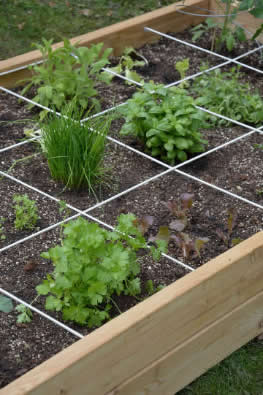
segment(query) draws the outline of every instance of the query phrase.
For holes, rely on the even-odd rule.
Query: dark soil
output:
[[[104,163],[107,173],[104,183],[95,189],[95,195],[84,190],[79,192],[65,191],[64,186],[51,179],[46,161],[36,142],[23,144],[16,148],[0,151],[0,170],[7,172],[25,185],[5,177],[0,182],[0,218],[4,217],[3,232],[6,238],[0,241],[0,249],[43,229],[63,219],[56,199],[62,199],[73,206],[66,216],[75,214],[79,210],[88,210],[89,214],[109,225],[115,225],[118,214],[132,212],[138,216],[153,215],[156,219],[147,236],[154,236],[162,225],[168,225],[173,219],[164,204],[167,200],[178,199],[183,192],[194,193],[194,202],[189,214],[188,224],[185,231],[192,240],[202,237],[210,238],[199,257],[188,256],[187,260],[174,242],[169,242],[169,255],[195,268],[231,247],[234,239],[246,239],[261,229],[262,219],[262,210],[223,193],[186,176],[190,175],[229,191],[253,202],[263,204],[262,166],[263,152],[254,145],[263,143],[261,135],[254,134],[180,168],[187,175],[174,171],[159,177],[166,168],[112,141],[108,141]],[[15,311],[8,314],[0,313],[1,346],[0,387],[4,386],[33,367],[74,342],[77,338],[34,313],[32,324],[17,325]],[[60,229],[57,227],[1,252],[0,265],[0,287],[30,303],[36,296],[35,288],[52,268],[51,264],[40,257],[40,253],[60,242]],[[202,62],[207,61],[212,65],[224,61],[163,38],[158,43],[144,46],[140,51],[149,61],[149,66],[138,70],[145,78],[166,84],[178,80],[179,76],[173,65],[178,61],[188,57],[190,61],[189,75],[198,71]],[[0,93],[0,150],[24,140],[24,128],[32,128],[37,111],[30,111],[12,95]],[[155,285],[163,284],[168,285],[184,275],[188,271],[165,257],[155,264],[150,258],[141,257],[141,272],[142,285],[151,278]],[[15,216],[12,199],[14,194],[25,194],[36,201],[40,218],[34,231],[19,231],[14,228]],[[109,88],[98,87],[103,99],[103,108],[108,108],[115,104],[124,102],[136,89],[115,79]],[[207,151],[249,131],[235,126],[205,130],[204,134],[208,142]],[[125,138],[118,136],[122,121],[113,121],[111,136],[142,152],[144,148],[131,137]],[[227,234],[228,210],[234,208],[237,213],[237,220],[232,233],[225,242],[220,238],[218,230]],[[154,176],[159,176],[154,180],[94,209],[94,205],[149,179]],[[261,90],[263,85],[262,76],[246,69],[246,78]],[[122,312],[138,302],[131,297],[115,298]],[[262,68],[259,54],[251,57],[249,61],[251,65]],[[231,56],[235,57],[249,49],[245,43]],[[70,324],[72,328],[85,335],[90,330]],[[44,311],[44,299],[39,298],[34,305]],[[211,48],[206,36],[198,44],[203,47]],[[175,35],[180,39],[190,40],[190,33]],[[61,319],[59,314],[53,313],[54,318]],[[26,184],[38,189],[32,191]],[[45,192],[46,196],[41,195],[37,190]],[[113,317],[118,312],[112,311]]]

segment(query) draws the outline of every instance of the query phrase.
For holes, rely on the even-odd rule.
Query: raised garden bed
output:
[[[59,241],[59,228],[54,228],[7,250],[3,247],[31,234],[14,231],[12,225],[14,220],[11,197],[18,193],[26,193],[38,203],[41,218],[37,224],[40,231],[61,220],[57,202],[48,198],[62,199],[79,210],[86,210],[93,217],[113,226],[118,214],[132,212],[139,217],[145,214],[154,215],[155,221],[152,232],[169,221],[169,214],[163,203],[186,192],[194,193],[194,203],[191,211],[189,231],[192,237],[209,237],[209,242],[199,259],[185,260],[175,244],[170,243],[168,254],[186,264],[180,266],[164,256],[157,264],[149,260],[142,260],[142,284],[151,278],[156,285],[162,283],[169,286],[133,307],[135,300],[127,297],[116,302],[124,313],[91,333],[85,328],[71,326],[86,337],[70,346],[77,338],[37,316],[30,325],[17,326],[15,314],[3,315],[1,330],[6,358],[1,361],[1,369],[14,377],[23,376],[1,390],[1,394],[83,394],[134,394],[138,393],[173,394],[236,349],[262,332],[263,270],[261,259],[263,246],[261,229],[262,217],[261,201],[262,177],[261,165],[263,152],[254,146],[262,142],[261,134],[255,133],[193,162],[162,175],[167,168],[139,155],[143,148],[131,138],[119,138],[120,121],[114,121],[111,136],[125,143],[124,147],[113,141],[108,141],[104,164],[111,169],[109,185],[96,191],[97,200],[102,206],[95,208],[96,199],[86,192],[75,193],[62,191],[63,187],[50,179],[46,163],[41,155],[18,163],[9,174],[22,182],[6,178],[2,179],[0,216],[6,217],[6,239],[1,241],[0,286],[30,303],[35,296],[35,287],[52,268],[38,254]],[[157,36],[142,31],[145,25],[164,32],[183,30],[190,25],[199,23],[202,18],[178,14],[174,5],[85,36],[80,44],[101,41],[115,48],[117,54],[127,45],[137,46],[157,40]],[[207,55],[164,38],[154,45],[147,44],[139,51],[150,60],[150,68],[142,71],[145,77],[166,84],[180,79],[173,66],[176,61],[190,57],[190,74],[197,72],[201,63]],[[10,121],[33,118],[33,114],[11,94],[1,93],[0,100],[1,119]],[[204,132],[208,142],[207,151],[250,131],[231,123],[231,126],[209,129]],[[1,171],[6,172],[14,161],[36,153],[36,143],[28,143],[0,153]],[[102,91],[105,109],[132,96],[134,89],[115,80],[108,92]],[[228,251],[231,241],[226,245],[218,236],[218,228],[223,230],[227,221],[227,210],[236,207],[238,221],[231,237],[245,240]],[[1,150],[23,139],[23,130],[30,122],[23,124],[15,123],[2,126]],[[3,71],[27,64],[39,59],[39,54],[35,52],[0,63]],[[3,86],[10,87],[28,71],[24,69],[17,73],[5,74],[2,79]],[[248,71],[245,77],[262,92],[262,76]],[[208,8],[208,1],[191,1],[185,10],[191,11],[191,5]],[[259,58],[255,55],[246,60],[255,67],[260,67]],[[210,186],[211,184],[240,196],[243,201]],[[26,371],[64,348],[64,350],[24,375]],[[21,181],[50,195],[42,196],[37,190],[32,191]],[[187,42],[190,38],[189,33],[175,35]],[[211,65],[219,64],[221,60],[212,56],[209,60]],[[124,193],[116,199],[101,203],[120,192]],[[43,299],[34,305],[43,310]],[[199,44],[206,46],[206,38]],[[53,314],[54,318],[60,319],[59,314]],[[139,189],[135,185],[145,182]],[[244,198],[255,203],[249,205]],[[241,54],[249,49],[241,48]]]

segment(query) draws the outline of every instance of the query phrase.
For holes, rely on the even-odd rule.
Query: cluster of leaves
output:
[[[184,79],[186,76],[186,72],[189,68],[189,58],[186,58],[181,61],[176,62],[175,67],[175,69],[179,72],[180,76],[180,79]],[[188,86],[188,82],[184,81],[180,83],[180,87],[183,88],[185,87],[186,89]]]
[[[222,240],[227,247],[230,247],[239,244],[242,240],[243,239],[237,238],[232,238],[232,235],[233,231],[237,224],[237,217],[238,219],[237,210],[232,207],[227,209],[227,222],[226,226],[222,229],[218,228],[216,231],[217,236]]]
[[[0,217],[0,240],[5,240],[6,238],[4,231],[3,225],[5,221],[5,218],[4,217]]]
[[[21,195],[17,195],[17,194],[13,196],[13,202],[15,203],[14,207],[15,213],[15,229],[18,230],[30,230],[34,228],[39,218],[38,214],[38,210],[35,201],[30,199],[27,194]]]
[[[191,29],[193,33],[192,39],[194,43],[206,32],[212,30],[212,38],[211,51],[215,50],[219,52],[224,44],[229,52],[231,52],[238,42],[243,42],[247,39],[243,28],[239,26],[236,26],[235,29],[231,29],[228,23],[223,30],[223,24],[219,24],[219,23],[213,20],[213,18],[207,18],[204,23],[198,25]],[[235,18],[234,14],[229,19],[229,23]],[[219,28],[221,28],[221,32],[218,36],[216,33]]]
[[[243,11],[248,11],[252,15],[257,18],[263,18],[263,4],[262,0],[242,0],[238,1],[232,0],[222,0],[220,1],[226,5],[223,8],[223,12],[226,12],[222,23],[214,21],[213,22],[213,18],[207,18],[204,24],[199,25],[192,29],[193,33],[193,41],[196,41],[204,32],[208,31],[213,30],[212,37],[212,51],[215,47],[216,51],[220,51],[225,46],[228,51],[232,51],[232,50],[238,43],[246,40],[246,36],[243,28],[238,26],[232,29],[231,25],[232,25],[237,16],[238,12]],[[252,38],[255,39],[263,30],[263,24],[257,30]]]
[[[120,108],[120,112],[125,118],[125,123],[120,133],[124,135],[134,135],[140,139],[154,157],[158,156],[162,159],[172,164],[177,160],[183,161],[187,159],[187,155],[203,151],[206,141],[203,139],[199,130],[207,126],[206,120],[207,116],[204,112],[196,109],[194,100],[184,89],[174,87],[167,89],[161,84],[156,84],[152,83],[147,83],[128,100],[126,105]]]
[[[194,195],[190,193],[184,193],[180,195],[179,200],[171,200],[164,203],[168,209],[170,213],[175,219],[171,221],[168,228],[177,233],[170,233],[168,229],[169,238],[175,242],[177,246],[181,251],[185,259],[200,257],[200,251],[208,241],[208,238],[197,237],[192,239],[189,234],[185,233],[184,231],[189,223],[189,214],[193,204]]]
[[[73,109],[69,107],[62,117],[58,117],[52,114],[47,117],[42,128],[41,141],[43,150],[48,162],[49,168],[52,178],[63,183],[67,188],[78,190],[82,188],[88,188],[91,192],[95,184],[103,181],[105,173],[102,164],[105,148],[106,137],[110,128],[111,118],[109,117],[101,119],[99,117],[91,119],[83,123],[78,119],[73,119],[72,112],[77,116],[77,112],[74,105]]]
[[[17,323],[28,323],[32,321],[32,311],[26,306],[22,304],[20,304],[15,307],[15,310],[19,313],[17,317]],[[9,298],[3,295],[0,295],[0,312],[9,313],[14,309],[14,305],[13,304],[12,299]]]
[[[61,245],[56,246],[47,252],[42,253],[42,257],[52,260],[55,270],[36,288],[39,295],[47,295],[45,306],[47,310],[61,311],[65,320],[75,321],[80,324],[86,324],[90,327],[99,326],[104,321],[110,318],[110,310],[112,306],[112,294],[118,294],[135,295],[140,293],[140,281],[137,275],[141,272],[137,256],[137,252],[142,249],[151,253],[155,259],[159,259],[160,255],[166,248],[166,243],[162,240],[155,241],[157,246],[151,246],[148,250],[146,241],[138,226],[136,218],[133,214],[122,215],[118,216],[118,224],[113,232],[100,228],[96,223],[90,223],[82,217],[70,222],[64,226],[64,238]]]
[[[119,62],[116,66],[112,67],[109,67],[106,69],[114,72],[118,74],[122,74],[127,78],[131,80],[133,80],[137,82],[143,83],[143,81],[141,77],[137,72],[133,70],[136,67],[142,67],[149,63],[148,62],[146,58],[145,58],[137,52],[134,48],[130,47],[126,47],[121,57]],[[115,77],[114,76],[113,74],[109,74],[108,77],[110,80]],[[134,55],[142,59],[143,60],[136,60],[133,59]],[[130,86],[132,83],[128,81],[125,82]]]
[[[109,63],[108,57],[113,49],[107,49],[102,52],[103,43],[93,44],[90,48],[84,47],[76,47],[70,43],[66,38],[64,41],[64,46],[53,50],[52,47],[52,40],[43,39],[43,44],[34,44],[41,52],[44,62],[40,64],[31,67],[33,74],[31,78],[27,80],[29,82],[22,91],[22,96],[33,86],[37,86],[37,95],[32,99],[36,102],[47,107],[61,110],[66,104],[68,105],[73,99],[80,108],[85,109],[89,106],[93,106],[97,110],[101,107],[97,97],[97,93],[96,84],[100,81],[108,83],[109,81],[106,74],[100,72],[103,67]]]
[[[223,72],[222,70],[218,69],[208,73],[205,73],[193,81],[192,89],[193,94],[197,96],[196,103],[197,104],[215,112],[235,120],[255,125],[262,123],[263,119],[263,101],[258,93],[253,93],[249,83],[241,83],[242,75],[238,67],[234,67],[227,71]],[[226,120],[216,117],[212,117],[211,121],[220,125],[225,125],[230,123]],[[204,70],[209,66],[205,65],[200,70]]]

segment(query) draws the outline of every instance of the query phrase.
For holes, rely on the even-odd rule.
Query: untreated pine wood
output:
[[[3,389],[0,395],[43,395],[50,394],[54,395],[115,394],[122,385],[126,385],[125,391],[119,394],[157,394],[156,385],[166,392],[158,392],[170,394],[174,383],[174,390],[185,385],[210,366],[228,355],[231,350],[230,344],[233,340],[234,350],[259,332],[259,328],[263,313],[262,297],[263,287],[263,267],[262,263],[263,249],[263,233],[262,231],[189,274],[103,326]],[[201,367],[201,371],[194,366],[189,370],[189,374],[177,384],[172,378],[173,370],[178,381],[181,369],[186,372],[188,367],[198,361]],[[139,380],[135,387],[136,391],[130,392],[132,387],[127,386],[133,379]],[[186,357],[182,365],[177,365],[185,352]],[[168,377],[168,388],[163,381]],[[141,376],[140,372],[146,372],[145,376]],[[224,346],[224,336],[227,342]],[[188,365],[187,358],[191,358]],[[205,362],[200,362],[203,357]]]
[[[121,54],[126,47],[130,46],[137,48],[147,43],[156,41],[160,38],[152,33],[144,32],[144,27],[147,26],[163,32],[177,32],[182,31],[192,25],[200,23],[205,18],[196,16],[186,15],[177,12],[178,8],[187,11],[192,11],[197,9],[192,7],[201,7],[208,8],[209,4],[209,0],[188,0],[185,6],[179,6],[175,4],[159,9],[101,29],[71,39],[71,43],[83,46],[88,46],[102,41],[106,45],[104,46],[113,48],[115,55]],[[41,59],[41,55],[40,51],[36,50],[0,62],[0,85],[9,88],[14,87],[18,81],[19,81],[31,75],[27,68],[25,69],[1,76],[1,73],[33,63]],[[62,42],[53,45],[53,49],[63,46]]]

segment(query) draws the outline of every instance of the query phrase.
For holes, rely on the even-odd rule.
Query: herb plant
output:
[[[263,120],[263,101],[258,92],[253,92],[249,83],[241,83],[242,75],[238,67],[234,67],[227,71],[224,72],[218,69],[209,73],[205,73],[194,80],[192,87],[193,94],[197,96],[196,103],[197,104],[210,110],[238,121],[245,122],[255,125],[261,124]],[[223,119],[216,117],[211,117],[211,121],[220,125],[226,125],[230,123]],[[201,68],[204,69],[208,66],[206,65]]]
[[[206,120],[207,115],[203,112],[195,108],[195,101],[184,89],[175,87],[167,89],[161,84],[156,84],[152,83],[147,83],[128,100],[126,105],[120,108],[120,112],[125,118],[125,123],[120,133],[124,135],[134,135],[140,139],[152,156],[158,157],[172,164],[177,160],[183,161],[187,159],[188,155],[198,152],[202,152],[206,143],[199,130],[207,126]]]
[[[14,222],[16,231],[17,230],[30,230],[34,228],[39,218],[38,214],[38,210],[35,201],[30,199],[27,194],[21,195],[17,194],[13,196],[13,202],[15,203],[14,207],[15,211],[15,222]]]
[[[66,224],[64,230],[64,238],[61,245],[56,246],[41,254],[45,258],[53,261],[54,271],[36,288],[39,295],[47,295],[45,306],[47,310],[54,310],[62,312],[64,320],[68,320],[91,327],[98,326],[104,321],[110,318],[110,311],[114,302],[112,298],[114,294],[136,295],[140,293],[140,281],[137,276],[141,270],[137,256],[137,252],[142,249],[150,253],[157,250],[159,258],[161,252],[165,250],[165,242],[160,240],[156,242],[157,247],[153,246],[148,250],[146,240],[136,224],[136,217],[132,214],[121,214],[118,218],[118,223],[114,231],[109,231],[100,227],[95,223],[90,223],[81,217]]]
[[[74,101],[80,108],[85,109],[91,105],[96,109],[100,109],[100,104],[96,97],[97,95],[96,84],[100,81],[108,83],[110,81],[105,74],[100,72],[103,67],[109,63],[108,58],[113,49],[107,49],[102,52],[103,43],[96,44],[92,44],[90,48],[84,47],[77,48],[66,39],[64,41],[64,46],[53,50],[52,47],[52,40],[47,40],[43,38],[43,44],[35,44],[42,54],[44,61],[42,64],[36,65],[31,67],[33,74],[28,83],[22,91],[22,95],[26,93],[32,86],[36,86],[37,90],[37,94],[32,100],[50,108],[55,108],[60,111],[66,105]]]
[[[52,114],[47,117],[42,129],[42,146],[44,149],[44,154],[47,159],[50,172],[53,179],[61,182],[69,189],[76,189],[87,188],[92,191],[95,183],[103,182],[105,171],[102,165],[105,147],[105,140],[110,127],[110,117],[101,119],[95,118],[83,123],[78,119],[72,119],[71,110],[67,110],[62,118]]]
[[[17,323],[30,323],[32,320],[33,315],[31,310],[23,304],[20,304],[16,306],[15,310],[19,313],[17,317]]]
[[[148,62],[146,58],[145,58],[137,52],[134,48],[130,47],[126,47],[122,55],[118,64],[114,67],[108,67],[107,69],[117,73],[120,74],[124,74],[125,77],[135,81],[138,82],[142,83],[143,82],[142,78],[137,72],[132,69],[135,67],[142,67],[149,63]],[[143,60],[134,60],[132,56],[133,55],[134,55],[142,59]],[[112,79],[115,75],[104,72],[108,74],[108,78]],[[133,84],[132,83],[128,81],[124,81],[129,85]]]

